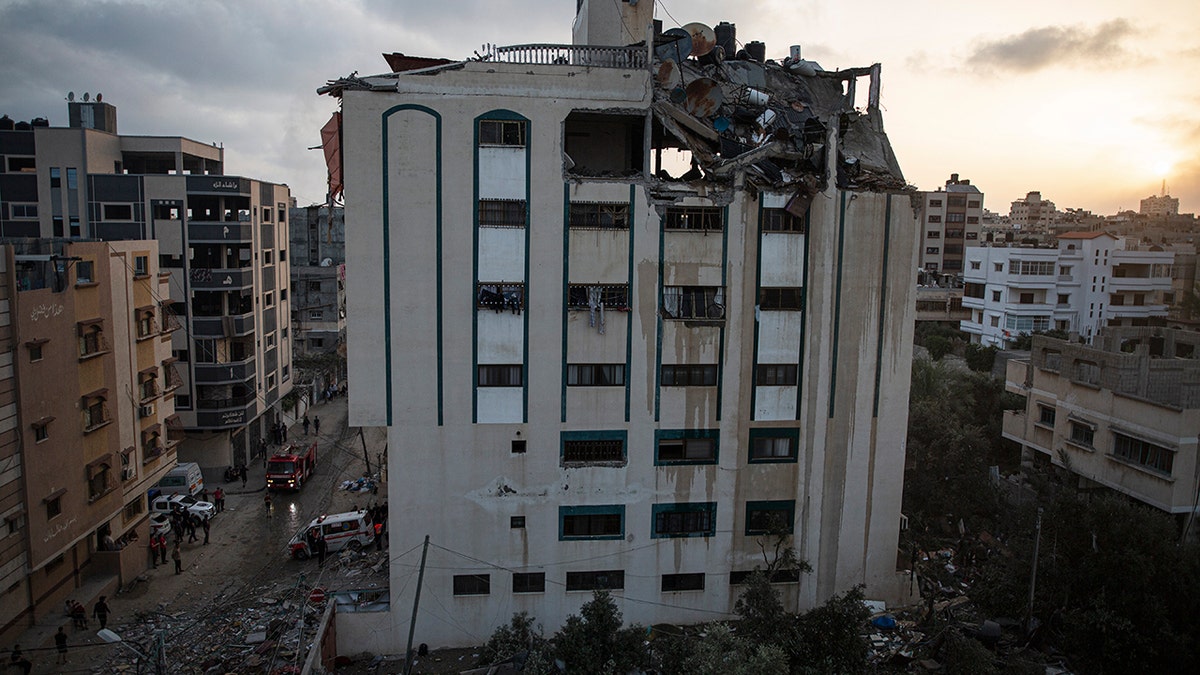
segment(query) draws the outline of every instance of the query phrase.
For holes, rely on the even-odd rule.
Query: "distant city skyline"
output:
[[[758,0],[732,5],[709,0],[658,2],[657,14],[666,28],[691,21],[736,23],[740,42],[765,41],[769,58],[783,58],[793,43],[828,70],[883,63],[882,103],[886,128],[909,183],[933,191],[955,172],[981,187],[988,210],[1007,214],[1009,203],[1036,189],[1061,209],[1082,208],[1101,214],[1137,209],[1142,198],[1160,194],[1163,179],[1185,213],[1200,210],[1200,101],[1189,76],[1200,64],[1200,2],[1153,0],[1133,6],[1116,0],[1062,0],[1052,3],[1017,0],[1001,4],[861,1],[855,4]],[[325,199],[324,171],[317,132],[338,102],[314,93],[326,80],[355,72],[364,75],[387,71],[382,52],[461,59],[487,44],[568,43],[576,4],[568,0],[452,0],[440,3],[395,3],[384,0],[212,1],[190,4],[151,0],[115,2],[0,0],[0,24],[8,29],[0,43],[0,112],[20,121],[44,116],[55,126],[67,125],[66,92],[102,94],[117,108],[122,134],[177,135],[225,146],[227,172],[288,183],[301,206]]]

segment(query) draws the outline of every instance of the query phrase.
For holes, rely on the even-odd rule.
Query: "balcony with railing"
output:
[[[195,382],[206,384],[235,383],[243,382],[254,377],[256,373],[255,359],[251,358],[243,361],[220,363],[198,363],[194,364]]]
[[[500,46],[489,45],[480,60],[490,62],[535,65],[560,65],[639,70],[647,68],[647,50],[642,47],[548,44],[521,44],[523,45]]]

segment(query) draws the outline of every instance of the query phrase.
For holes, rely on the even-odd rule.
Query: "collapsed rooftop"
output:
[[[752,41],[739,50],[734,25],[722,22],[715,31],[701,23],[654,33],[652,40],[626,46],[531,44],[502,47],[488,45],[468,59],[456,61],[384,54],[393,72],[367,77],[352,75],[327,82],[317,93],[339,97],[347,90],[396,91],[403,79],[431,77],[484,64],[512,64],[589,71],[598,68],[650,71],[649,106],[575,111],[564,122],[564,174],[566,179],[635,179],[644,183],[655,201],[670,201],[698,193],[718,203],[728,202],[736,188],[792,194],[787,210],[802,215],[814,195],[828,188],[831,179],[839,189],[875,191],[916,191],[906,183],[883,127],[880,109],[880,64],[831,72],[802,57],[798,46],[783,61],[765,59],[765,45]],[[663,150],[682,150],[684,171],[663,163]],[[869,86],[864,106],[858,99],[858,83],[865,78]],[[654,166],[645,167],[647,155]]]

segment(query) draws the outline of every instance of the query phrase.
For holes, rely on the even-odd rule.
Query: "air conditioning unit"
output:
[[[154,415],[154,409],[153,405],[145,405],[139,407],[139,417],[143,418],[150,417]]]
[[[135,477],[135,473],[133,467],[126,467],[122,469],[121,477],[122,475],[122,480],[129,480]]]

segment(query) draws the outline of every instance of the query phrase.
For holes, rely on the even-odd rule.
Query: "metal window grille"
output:
[[[519,365],[478,365],[478,386],[483,387],[518,387],[523,385],[523,367]]]
[[[569,213],[569,227],[574,228],[601,229],[629,229],[629,205],[624,203],[571,203]]]
[[[629,309],[629,286],[625,284],[615,284],[613,285],[599,285],[600,291],[600,303],[606,309]],[[589,290],[597,286],[586,284],[571,284],[568,288],[567,305],[569,309],[590,309],[589,300]]]
[[[760,290],[759,304],[761,309],[766,310],[801,311],[804,307],[804,289],[800,287],[765,287]]]
[[[527,218],[527,203],[523,200],[480,200],[478,204],[478,222],[481,227],[525,227]]]
[[[663,225],[666,230],[721,231],[724,226],[724,215],[722,207],[685,206],[687,207],[668,207],[665,212],[663,220]]]
[[[764,208],[762,214],[762,232],[779,232],[806,233],[804,216],[798,216],[782,208]]]
[[[605,439],[603,440],[573,440],[564,442],[563,457],[563,462],[604,462],[625,461],[625,450],[624,441],[619,439]]]
[[[725,315],[723,287],[715,286],[669,286],[664,288],[662,298],[663,312],[667,318],[686,320],[716,320],[723,319]]]
[[[481,146],[486,145],[519,147],[526,147],[526,122],[519,120],[479,120],[479,142]]]
[[[567,374],[567,386],[623,386],[625,382],[625,364],[569,364]]]
[[[715,386],[717,382],[717,365],[663,365],[661,373],[661,386]]]

